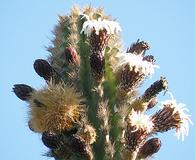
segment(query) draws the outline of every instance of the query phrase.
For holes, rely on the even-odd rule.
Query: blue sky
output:
[[[166,76],[169,82],[169,88],[179,102],[184,102],[188,107],[194,123],[195,121],[195,112],[194,99],[195,83],[194,69],[195,17],[195,0],[146,0],[127,0],[119,1],[107,0],[89,1],[85,0],[81,1],[59,0],[16,0],[0,0],[0,19],[1,23],[0,28],[0,48],[1,61],[0,65],[1,71],[0,86],[1,112],[0,121],[1,125],[0,130],[0,151],[2,160],[9,160],[13,159],[18,160],[44,160],[49,159],[42,156],[47,150],[40,140],[40,135],[31,132],[27,126],[27,114],[28,108],[26,103],[21,101],[11,92],[13,84],[20,83],[25,83],[39,89],[45,82],[35,74],[32,66],[35,59],[41,58],[45,58],[49,55],[44,48],[50,44],[52,36],[51,32],[55,24],[57,24],[57,15],[69,13],[71,6],[75,4],[83,6],[90,4],[95,7],[104,7],[106,13],[111,15],[117,19],[123,29],[122,36],[125,46],[128,47],[131,43],[139,38],[148,41],[151,45],[151,49],[147,54],[153,54],[157,60],[157,64],[161,67],[156,72],[152,79],[147,80],[143,88],[148,86],[162,75]],[[195,131],[194,126],[190,126],[190,131],[184,142],[178,141],[171,131],[160,135],[162,142],[162,149],[155,155],[155,159],[161,160],[168,159],[182,160],[194,158]]]

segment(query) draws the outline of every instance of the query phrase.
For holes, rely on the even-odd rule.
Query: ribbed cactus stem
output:
[[[86,36],[83,34],[81,34],[80,39],[78,43],[78,51],[79,49],[81,63],[80,64],[80,82],[82,91],[86,98],[86,103],[88,107],[88,117],[90,121],[94,126],[99,134],[98,135],[97,141],[94,145],[95,157],[95,159],[103,159],[104,155],[103,138],[100,133],[100,129],[99,131],[100,126],[99,121],[97,117],[97,108],[98,104],[97,101],[100,96],[94,94],[99,93],[101,92],[94,92],[92,74],[91,76],[90,57],[90,48],[86,41]],[[81,16],[78,24],[79,32],[82,28],[82,26],[84,22],[84,19],[81,19]]]

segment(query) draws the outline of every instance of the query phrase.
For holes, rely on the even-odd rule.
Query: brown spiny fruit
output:
[[[80,60],[77,52],[73,47],[69,47],[65,49],[62,55],[63,55],[63,56],[66,60],[69,64],[70,63],[78,65],[80,64]]]
[[[36,59],[38,60],[35,60],[34,64],[34,68],[36,72],[39,76],[44,78],[44,79],[48,81],[49,80],[51,79],[54,73],[54,71],[50,64],[45,60],[41,59]]]
[[[95,78],[95,79],[100,80],[101,80],[104,74],[105,70],[105,60],[101,52],[96,52],[98,53],[93,53],[90,57],[90,63],[92,71],[92,73]]]
[[[148,49],[150,48],[148,43],[143,41],[139,42],[139,38],[136,43],[134,43],[130,46],[131,47],[127,49],[127,53],[133,53],[139,55],[140,55],[140,54],[144,56],[146,50],[150,50]]]
[[[42,137],[42,141],[44,144],[46,146],[51,149],[55,149],[61,146],[63,142],[62,143],[62,139],[61,136],[53,132],[45,131],[44,133],[43,131]]]
[[[165,77],[161,77],[161,79],[156,81],[145,91],[143,96],[142,97],[143,101],[148,102],[154,97],[156,97],[158,93],[159,94],[162,90],[165,90],[165,92],[168,88],[168,83]]]
[[[31,93],[35,90],[33,88],[25,84],[15,84],[13,88],[13,91],[17,97],[24,101],[28,101],[31,95]]]
[[[154,154],[158,152],[160,150],[161,146],[161,142],[159,138],[153,138],[149,140],[140,148],[140,149],[138,153],[138,159],[144,159],[150,157]]]

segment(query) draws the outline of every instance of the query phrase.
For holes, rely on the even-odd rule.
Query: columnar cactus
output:
[[[190,116],[185,113],[186,109],[184,104],[179,103],[171,96],[171,100],[162,102],[162,108],[151,116],[147,115],[147,111],[155,106],[158,102],[157,97],[160,92],[168,90],[168,82],[164,76],[155,81],[142,95],[138,95],[137,91],[147,78],[151,77],[157,67],[155,63],[155,58],[151,55],[146,55],[146,51],[150,48],[148,43],[139,40],[131,45],[126,51],[122,48],[120,35],[121,29],[120,24],[105,14],[101,8],[95,9],[90,6],[83,9],[75,7],[72,8],[70,15],[59,17],[59,24],[55,27],[53,45],[48,47],[48,50],[51,54],[48,60],[40,59],[35,60],[34,64],[34,68],[37,74],[46,80],[46,86],[40,89],[36,89],[24,84],[15,84],[13,90],[17,97],[29,104],[29,120],[28,125],[31,130],[42,135],[42,141],[49,149],[47,155],[52,157],[56,160],[100,160],[105,159],[112,160],[132,160],[147,159],[157,152],[161,146],[161,142],[159,138],[150,138],[160,132],[165,132],[175,128],[178,137],[188,135]]]

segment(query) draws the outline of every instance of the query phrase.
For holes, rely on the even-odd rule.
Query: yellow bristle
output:
[[[30,110],[31,117],[31,121],[32,127],[35,131],[39,132],[50,131],[59,132],[63,130],[67,130],[72,128],[75,123],[79,123],[80,119],[83,114],[84,110],[83,106],[80,105],[81,100],[80,96],[72,87],[61,84],[53,85],[55,84],[49,84],[48,86],[40,90],[33,93],[31,98],[29,102],[31,111]],[[42,104],[39,107],[38,104]],[[35,103],[35,102],[35,101],[39,103]]]

